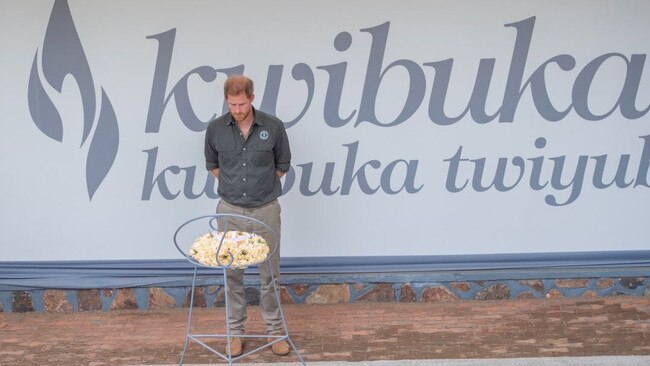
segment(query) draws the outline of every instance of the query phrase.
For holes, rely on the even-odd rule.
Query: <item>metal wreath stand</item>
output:
[[[212,214],[197,217],[187,221],[178,227],[174,235],[174,244],[179,251],[188,261],[194,265],[186,338],[179,364],[182,365],[190,341],[194,341],[206,349],[227,361],[229,365],[245,357],[283,340],[287,341],[302,364],[307,365],[290,338],[277,286],[277,281],[271,267],[270,259],[279,247],[279,239],[276,233],[266,224],[251,217],[234,214]],[[179,232],[187,225],[196,221],[210,218],[208,223],[210,234],[219,231],[228,232],[228,219],[240,219],[254,223],[269,231],[277,244],[264,260],[252,266],[269,265],[272,280],[271,282],[279,310],[284,330],[284,335],[265,335],[256,334],[236,335],[241,338],[271,338],[272,340],[254,349],[236,357],[232,357],[230,350],[230,343],[231,337],[228,319],[229,309],[227,274],[227,269],[242,269],[247,267],[239,267],[231,266],[234,260],[233,254],[228,252],[230,257],[228,265],[221,265],[217,257],[218,266],[211,266],[200,263],[190,256],[179,246],[177,239]],[[199,267],[222,270],[224,279],[225,318],[226,322],[226,334],[191,334],[192,313],[197,273]],[[203,342],[198,338],[226,338],[227,354],[223,354]],[[223,235],[215,252],[218,257],[225,235]],[[225,219],[223,227],[219,230],[218,219]]]

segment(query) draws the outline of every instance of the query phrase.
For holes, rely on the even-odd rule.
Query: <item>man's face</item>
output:
[[[241,93],[237,95],[228,95],[226,99],[229,111],[233,117],[236,122],[241,122],[247,119],[251,115],[252,111],[252,103],[254,98],[253,94],[249,100],[245,93]]]

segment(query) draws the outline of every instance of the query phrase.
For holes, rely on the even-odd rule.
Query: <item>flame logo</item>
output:
[[[89,198],[91,199],[109,172],[115,160],[119,144],[119,131],[115,113],[108,97],[102,87],[99,116],[97,117],[96,93],[89,65],[77,31],[75,27],[67,0],[56,0],[50,16],[41,52],[40,69],[47,83],[61,94],[64,78],[69,74],[75,80],[80,92],[83,111],[83,133],[80,147],[84,146],[92,132],[86,163],[86,182]],[[47,93],[39,74],[39,50],[37,49],[31,69],[28,88],[28,105],[33,122],[43,134],[59,142],[63,142],[64,126],[58,110]]]

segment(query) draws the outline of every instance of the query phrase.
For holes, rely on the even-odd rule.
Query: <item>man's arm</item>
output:
[[[280,123],[278,134],[274,148],[275,161],[275,165],[276,175],[281,179],[290,168],[291,153],[287,134],[283,124]]]
[[[213,176],[218,179],[219,175],[218,153],[212,144],[211,140],[211,132],[213,128],[212,121],[210,125],[206,130],[204,145],[204,153],[206,164],[206,169],[211,172]]]

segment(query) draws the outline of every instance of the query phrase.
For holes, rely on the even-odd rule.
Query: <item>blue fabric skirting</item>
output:
[[[433,273],[475,271],[520,270],[552,270],[556,274],[578,270],[583,273],[596,272],[609,268],[614,269],[638,267],[644,272],[650,267],[650,250],[644,251],[619,251],[509,254],[419,256],[318,257],[286,257],[281,259],[281,274],[286,275],[303,275],[309,278],[326,277],[338,274],[356,275],[361,274],[379,274],[383,277],[398,276],[402,278],[410,276],[421,277],[423,273]],[[54,288],[61,289],[116,288],[146,286],[158,286],[186,280],[193,274],[194,266],[185,259],[168,260],[104,260],[82,261],[0,261],[0,290],[10,290],[20,288]],[[203,278],[221,278],[221,271],[201,267],[198,274]],[[247,273],[257,273],[257,268],[248,268]]]

